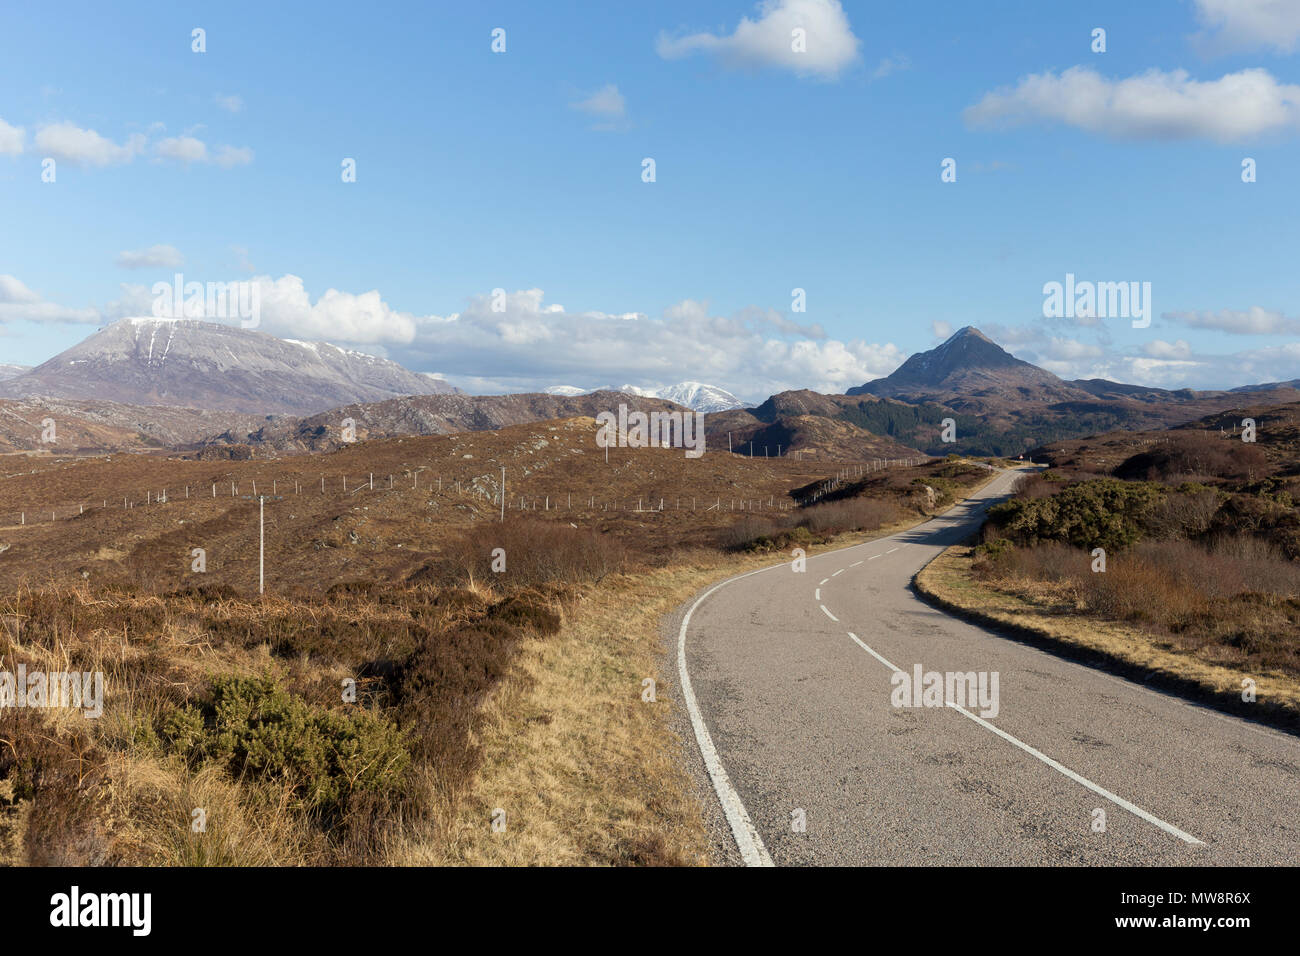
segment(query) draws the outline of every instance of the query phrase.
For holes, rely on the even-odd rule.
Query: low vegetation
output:
[[[839,534],[876,531],[903,520],[919,518],[947,507],[990,476],[989,469],[951,456],[944,460],[913,469],[871,474],[838,487],[797,511],[775,516],[747,516],[726,529],[719,539],[726,548],[741,551],[781,551],[796,547],[824,543]]]
[[[554,635],[606,567],[592,561],[586,534],[555,525],[546,531],[548,564],[525,583],[497,590],[478,582],[437,586],[426,579],[454,573],[443,566],[396,585],[363,582],[331,588],[324,600],[312,595],[247,598],[223,588],[196,588],[159,595],[88,587],[21,592],[0,602],[0,657],[9,671],[103,671],[105,692],[103,717],[87,720],[79,710],[0,710],[0,845],[8,862],[79,865],[210,863],[259,864],[385,863],[395,845],[442,841],[482,757],[476,734],[480,709],[508,671],[521,641]]]
[[[837,535],[870,533],[922,518],[989,476],[989,470],[953,460],[866,477],[800,508],[769,493],[761,511],[724,513],[726,495],[677,500],[648,491],[659,511],[601,503],[583,512],[546,506],[507,514],[504,523],[476,501],[375,492],[333,514],[330,496],[294,496],[288,518],[315,507],[309,530],[279,535],[278,567],[294,561],[328,570],[294,588],[269,587],[266,597],[233,586],[249,575],[236,563],[197,586],[157,566],[213,532],[247,535],[248,504],[188,524],[147,511],[159,535],[99,559],[122,570],[108,575],[100,564],[73,565],[82,549],[70,541],[64,561],[79,573],[8,589],[0,598],[0,670],[102,672],[103,715],[93,720],[72,709],[0,709],[0,863],[83,865],[291,865],[453,863],[693,864],[707,862],[707,833],[669,725],[671,679],[661,674],[659,620],[707,578],[770,561],[773,549],[831,545]],[[510,806],[510,839],[496,839],[487,821],[502,806]],[[661,707],[645,707],[639,696],[646,675],[660,681]],[[37,529],[44,537],[83,526],[71,521]],[[212,552],[248,554],[243,537]],[[729,460],[720,466],[746,474],[757,465]],[[322,530],[336,527],[336,540],[321,550]],[[454,521],[430,524],[433,505]]]
[[[1100,473],[1074,458],[1069,469],[1054,469],[1019,480],[1014,498],[992,508],[972,565],[973,576],[983,585],[1027,601],[1049,613],[1126,623],[1161,641],[1170,651],[1251,674],[1267,671],[1300,681],[1300,515],[1295,506],[1296,480],[1255,446],[1201,432],[1174,432]]]

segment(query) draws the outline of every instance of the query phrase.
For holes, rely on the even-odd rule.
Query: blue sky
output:
[[[880,375],[962,325],[976,325],[1017,354],[1065,376],[1219,388],[1300,376],[1300,271],[1294,266],[1300,130],[1300,0],[1150,0],[1138,3],[837,3],[832,0],[700,0],[651,4],[569,3],[144,3],[6,7],[0,28],[0,362],[36,364],[118,317],[149,314],[156,281],[257,282],[263,332],[359,347],[479,392],[705,380],[753,401],[791,386],[836,391]],[[1124,317],[1045,320],[1043,286],[1068,274],[1096,282],[1150,282],[1154,319],[1143,329]],[[941,182],[941,161],[956,159],[956,182]],[[1257,182],[1242,182],[1243,158],[1256,160]],[[356,159],[356,182],[341,181],[343,159]],[[804,29],[804,50],[791,50],[791,23]],[[791,311],[793,289],[805,289],[806,312]],[[192,51],[192,29],[205,30],[206,53]],[[491,50],[493,29],[505,29],[505,53]],[[1106,52],[1092,52],[1096,27],[1106,29]],[[644,158],[655,159],[655,182],[642,181]],[[55,182],[42,182],[43,160],[53,158]]]

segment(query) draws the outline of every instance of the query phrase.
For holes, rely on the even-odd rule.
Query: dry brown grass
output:
[[[96,721],[68,711],[8,712],[0,718],[0,857],[16,863],[223,865],[486,863],[690,864],[706,862],[703,823],[670,724],[672,674],[661,674],[660,618],[710,579],[769,562],[772,557],[726,555],[711,547],[682,548],[684,526],[706,544],[735,517],[714,512],[702,526],[686,508],[646,514],[623,510],[598,523],[610,536],[569,524],[565,513],[542,521],[483,522],[469,501],[449,527],[477,526],[457,547],[446,549],[448,523],[419,531],[440,545],[395,550],[407,503],[386,516],[379,491],[364,505],[314,515],[307,537],[285,533],[281,546],[310,568],[313,539],[328,523],[345,543],[360,528],[362,542],[301,588],[262,598],[246,596],[218,573],[199,588],[183,575],[148,576],[148,562],[190,543],[171,518],[157,512],[148,545],[129,550],[130,575],[19,589],[0,597],[0,668],[103,671],[106,713]],[[212,717],[214,686],[231,676],[269,677],[315,720],[362,711],[391,722],[404,734],[411,762],[399,785],[380,793],[347,790],[327,814],[304,803],[301,780],[178,745],[167,730],[178,711]],[[202,514],[214,536],[229,524],[246,536],[246,504]],[[500,576],[481,563],[504,540],[508,572]],[[629,566],[621,544],[641,536],[653,545]],[[69,541],[61,561],[70,567],[88,543],[94,536]],[[343,704],[338,687],[346,677],[357,681],[358,702]],[[507,830],[494,835],[487,822],[497,806],[507,810]],[[656,704],[640,700],[644,677],[660,682]],[[923,519],[913,510],[879,534]],[[206,830],[191,828],[195,808],[206,810]],[[859,533],[833,542],[837,547],[873,536]],[[460,555],[463,580],[449,580]]]
[[[0,778],[6,782],[0,817],[8,858],[15,862],[68,864],[277,864],[381,862],[409,833],[438,827],[468,788],[481,758],[474,742],[479,711],[527,634],[551,635],[579,597],[573,585],[518,589],[508,597],[486,591],[414,585],[333,589],[325,601],[281,597],[251,601],[212,588],[150,596],[86,588],[24,591],[0,603],[0,669],[99,671],[104,674],[104,714],[96,720],[70,709],[6,709],[0,716]],[[270,728],[269,747],[284,748],[287,764],[239,758],[239,751],[196,757],[191,745],[173,745],[169,721],[210,704],[215,684],[234,675],[267,676],[286,692],[299,722]],[[296,762],[330,760],[320,747],[368,744],[382,724],[397,725],[414,766],[375,790],[358,777],[340,781],[341,795],[320,806],[303,798],[320,787],[290,772]],[[344,677],[358,684],[357,703],[344,703],[339,688]],[[207,829],[196,834],[189,824],[195,808],[207,811]]]
[[[1093,572],[1091,553],[1052,542],[1011,549],[997,557],[979,557],[971,568],[978,579],[1006,593],[1032,599],[1059,612],[1134,624],[1171,645],[1176,651],[1246,672],[1275,671],[1300,681],[1300,565],[1286,559],[1272,544],[1255,538],[1239,535],[1198,543],[1182,540],[1145,541],[1126,552],[1109,556],[1105,572]]]
[[[671,566],[614,576],[588,596],[581,611],[554,638],[525,640],[510,672],[487,703],[479,739],[485,756],[468,798],[460,806],[444,842],[428,839],[411,841],[397,859],[405,863],[463,863],[491,865],[582,864],[691,864],[707,862],[708,841],[681,754],[695,743],[678,739],[671,730],[671,690],[677,678],[671,655],[666,656],[660,629],[662,618],[697,592],[702,583],[771,564],[772,554],[721,554],[709,548],[681,553]],[[911,527],[928,517],[914,512],[872,532],[856,532],[806,546],[809,553],[852,545]],[[493,833],[489,820],[496,809],[506,810],[506,831]],[[656,681],[656,704],[641,701],[644,678]],[[961,495],[972,493],[994,476],[988,473]]]
[[[1201,640],[1181,641],[1178,635],[1142,625],[1139,612],[1129,621],[1086,613],[1086,605],[1080,607],[1080,593],[1070,583],[1079,572],[1089,574],[1088,584],[1101,592],[1126,592],[1125,605],[1137,613],[1140,604],[1172,604],[1185,598],[1167,576],[1154,576],[1140,565],[1117,573],[1110,561],[1106,574],[1091,575],[1089,554],[1081,572],[1058,561],[1049,563],[1053,576],[994,584],[975,571],[977,557],[971,547],[961,544],[947,550],[915,577],[917,591],[942,607],[1001,629],[1006,629],[1064,653],[1173,690],[1191,698],[1211,702],[1226,710],[1273,723],[1288,729],[1300,729],[1300,682],[1293,668],[1271,667],[1247,652],[1231,653]],[[1241,701],[1243,677],[1256,681],[1258,701],[1251,703]],[[1144,590],[1148,601],[1138,600]]]

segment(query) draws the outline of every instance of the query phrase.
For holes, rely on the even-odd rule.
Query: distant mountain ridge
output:
[[[1089,393],[1030,363],[1016,358],[972,326],[965,326],[934,349],[914,354],[889,376],[847,390],[848,395],[870,394],[882,397],[922,400],[939,400],[956,394],[977,395],[1001,393],[1024,400],[1049,401],[1087,400]]]
[[[573,397],[604,391],[614,391],[646,398],[658,398],[673,402],[696,411],[711,413],[746,407],[745,403],[728,391],[717,386],[691,381],[686,381],[660,389],[648,389],[626,384],[616,388],[611,386],[594,389],[584,389],[571,386],[552,386],[544,390],[545,394]]]
[[[258,414],[308,414],[351,402],[374,402],[405,395],[445,394],[457,391],[443,381],[407,370],[395,362],[332,345],[277,338],[259,331],[192,319],[127,318],[108,326],[37,367],[0,382],[0,397],[33,398],[96,399],[126,404],[189,407]]]
[[[343,405],[311,416],[278,418],[253,431],[228,431],[208,438],[208,445],[246,444],[279,452],[319,451],[340,447],[343,419],[352,419],[357,439],[419,435],[433,435],[494,430],[508,426],[555,419],[585,417],[594,419],[599,412],[616,411],[620,403],[639,411],[683,411],[681,406],[663,399],[642,397],[616,391],[604,390],[576,396],[536,393],[481,396],[450,394],[409,396],[380,402]]]
[[[974,327],[966,326],[935,348],[912,356],[892,374],[848,390],[848,398],[870,395],[915,405],[913,413],[899,408],[849,408],[828,414],[845,417],[939,455],[947,451],[1016,454],[1049,442],[1121,429],[1145,429],[1167,427],[1240,406],[1243,401],[1292,402],[1300,396],[1291,382],[1227,391],[1172,390],[1093,379],[1068,381],[1011,355]],[[950,418],[955,422],[957,441],[943,444],[938,425]],[[763,415],[768,402],[754,411]]]

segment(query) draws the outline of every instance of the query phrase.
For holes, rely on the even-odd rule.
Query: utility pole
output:
[[[506,470],[503,465],[502,470],[501,499],[501,512],[500,521],[504,523],[504,516],[506,496]]]
[[[259,498],[259,594],[264,594],[264,498]]]

